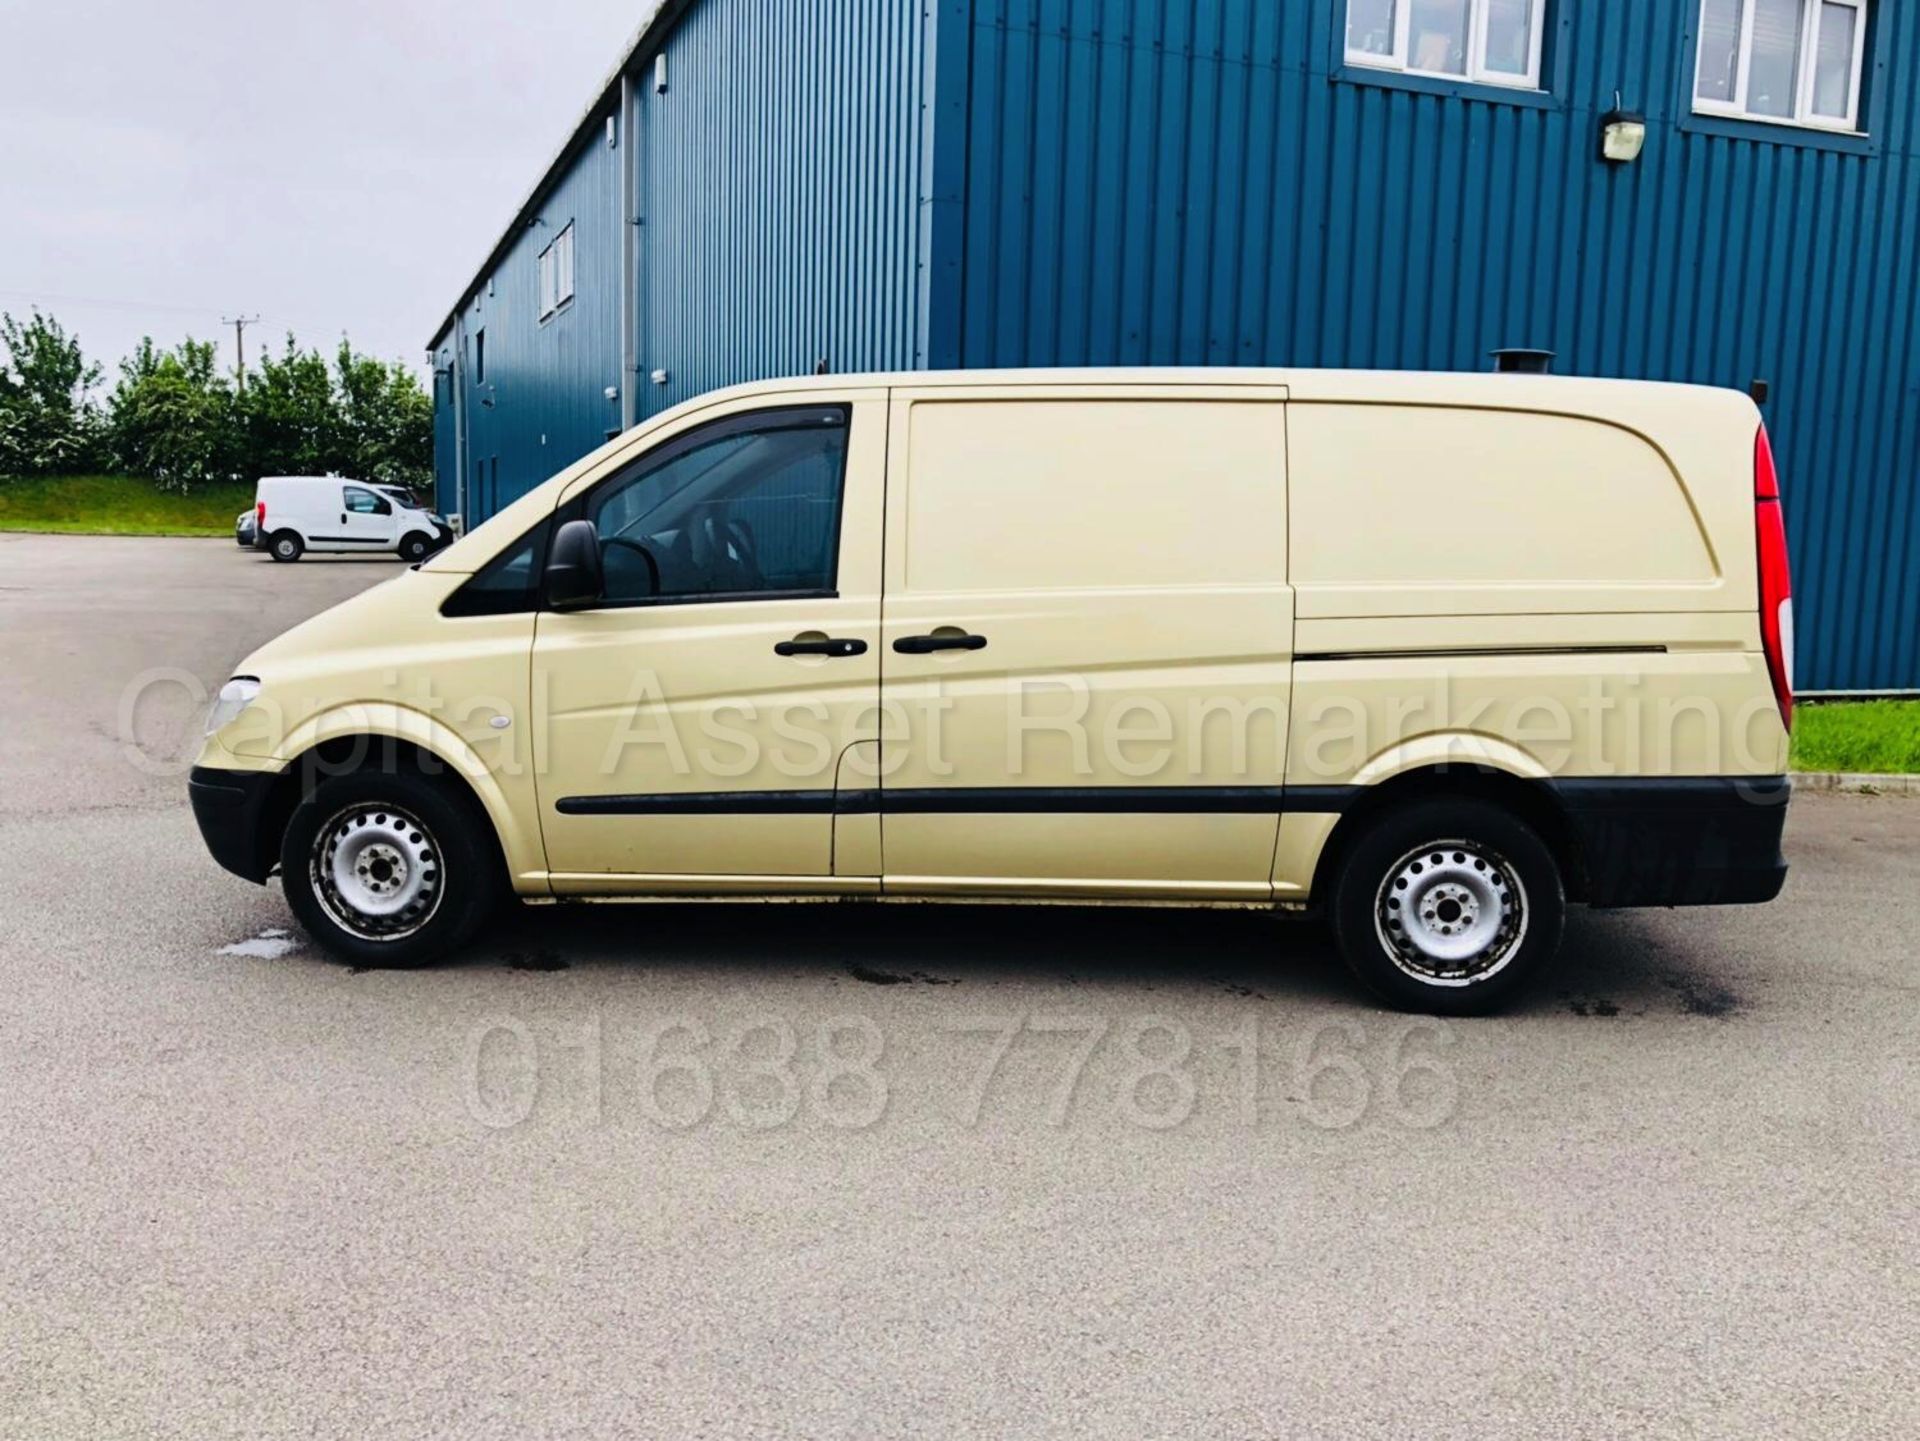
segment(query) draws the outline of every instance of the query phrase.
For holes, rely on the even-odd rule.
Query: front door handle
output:
[[[856,638],[837,638],[821,636],[805,636],[776,643],[774,652],[780,656],[817,655],[835,657],[851,657],[863,654],[869,649],[866,641]]]
[[[949,650],[977,651],[985,648],[988,642],[986,637],[943,628],[942,632],[923,635],[902,636],[893,642],[893,650],[903,654],[918,655]]]

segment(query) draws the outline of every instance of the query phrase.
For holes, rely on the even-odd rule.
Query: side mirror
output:
[[[604,593],[604,578],[599,538],[594,524],[587,520],[574,520],[563,525],[553,539],[544,572],[544,586],[548,603],[556,610],[581,608],[600,600]]]

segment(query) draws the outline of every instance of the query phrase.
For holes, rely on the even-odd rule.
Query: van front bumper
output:
[[[1788,869],[1780,843],[1792,787],[1786,776],[1561,780],[1551,784],[1566,812],[1582,853],[1588,902],[1595,907],[1664,906],[1762,903],[1779,896]]]
[[[226,870],[256,883],[265,883],[277,860],[277,849],[266,830],[270,805],[280,774],[268,771],[243,771],[197,766],[190,770],[188,789],[195,818],[210,855]]]

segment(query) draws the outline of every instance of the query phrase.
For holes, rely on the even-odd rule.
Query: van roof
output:
[[[1195,367],[1151,367],[980,369],[829,373],[744,382],[691,397],[691,403],[761,393],[843,389],[856,386],[985,388],[1003,385],[1135,384],[1144,386],[1287,387],[1295,398],[1449,401],[1526,396],[1537,402],[1553,398],[1564,404],[1579,391],[1601,400],[1639,394],[1745,396],[1726,388],[1672,382],[1491,372],[1199,366]]]

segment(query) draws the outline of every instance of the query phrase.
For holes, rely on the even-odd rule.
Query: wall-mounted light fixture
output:
[[[666,93],[668,89],[668,80],[667,59],[665,51],[656,53],[654,63],[654,88],[657,93]]]
[[[1601,158],[1609,163],[1628,164],[1637,160],[1643,151],[1647,130],[1645,116],[1641,113],[1620,108],[1616,92],[1616,106],[1601,117]]]

